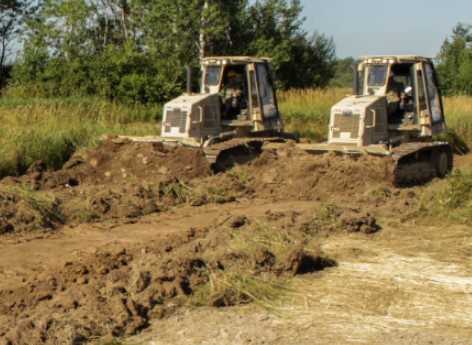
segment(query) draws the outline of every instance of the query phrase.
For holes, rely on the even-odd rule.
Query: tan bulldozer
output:
[[[365,155],[389,157],[393,163],[392,182],[397,185],[421,183],[437,176],[444,177],[453,168],[453,149],[447,142],[434,140],[436,136],[447,133],[440,90],[432,59],[419,56],[366,56],[361,58],[355,72],[353,93],[334,105],[331,110],[327,142],[314,144],[299,143],[299,133],[285,133],[283,121],[278,107],[273,73],[270,59],[243,56],[209,57],[203,59],[200,92],[192,93],[190,89],[191,81],[189,72],[187,92],[165,104],[162,118],[161,137],[125,137],[135,141],[161,142],[167,145],[184,145],[201,149],[216,171],[221,171],[238,163],[244,163],[258,155],[263,150],[276,150],[289,139],[294,140],[298,148],[314,154],[333,152],[350,155],[354,157]],[[228,84],[232,84],[230,95],[225,94]]]
[[[225,57],[207,57],[202,60],[202,78],[200,84],[200,93],[191,93],[191,77],[189,72],[187,79],[187,92],[164,105],[160,137],[125,137],[135,141],[161,142],[167,145],[185,145],[201,149],[216,171],[221,171],[237,163],[243,163],[258,154],[265,142],[283,142],[288,139],[298,140],[299,133],[283,133],[284,124],[278,108],[273,72],[270,59],[244,56],[229,56]],[[229,83],[236,92],[225,94]]]
[[[354,156],[370,155],[390,157],[393,162],[392,182],[397,185],[417,184],[427,181],[432,178],[445,176],[453,168],[453,149],[448,142],[434,140],[439,135],[443,135],[447,133],[440,90],[432,59],[419,56],[366,56],[361,58],[357,67],[354,80],[353,95],[345,97],[331,108],[327,142],[315,144],[297,144],[301,149],[318,154],[331,151]],[[276,148],[278,144],[268,144],[266,148]]]

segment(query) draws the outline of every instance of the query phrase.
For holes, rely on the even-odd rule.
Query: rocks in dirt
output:
[[[14,230],[14,226],[2,217],[1,219],[0,217],[0,235],[2,235],[13,232]]]
[[[293,272],[294,275],[298,275],[311,273],[324,270],[325,268],[330,267],[336,266],[336,262],[333,260],[321,254],[321,250],[317,253],[306,251],[303,247],[299,247],[294,250],[290,255],[288,259],[288,266],[289,270]]]
[[[248,219],[244,216],[237,216],[230,220],[229,226],[234,229],[239,228],[249,223]]]
[[[341,220],[341,224],[342,228],[349,232],[361,232],[366,234],[370,234],[375,232],[379,230],[379,226],[377,225],[376,218],[367,213],[362,215],[350,215],[344,216]]]

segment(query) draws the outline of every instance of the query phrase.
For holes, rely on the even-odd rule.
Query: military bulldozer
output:
[[[199,93],[191,93],[191,71],[187,67],[187,92],[164,105],[160,137],[125,137],[134,141],[162,142],[166,145],[184,145],[202,149],[206,157],[216,171],[221,171],[237,163],[244,163],[259,153],[263,144],[272,141],[283,141],[288,138],[298,140],[299,133],[283,133],[284,124],[278,108],[272,68],[270,58],[240,57],[207,57],[202,60],[202,76]],[[230,83],[240,91],[225,95],[226,86]]]
[[[361,58],[357,67],[354,79],[353,95],[345,97],[331,108],[328,138],[328,142],[316,144],[298,144],[299,147],[312,153],[322,153],[330,151],[357,156],[365,155],[388,156],[394,162],[393,183],[399,185],[422,183],[432,178],[445,176],[453,168],[453,149],[447,142],[433,139],[438,135],[447,133],[440,90],[432,59],[418,56],[367,56]]]

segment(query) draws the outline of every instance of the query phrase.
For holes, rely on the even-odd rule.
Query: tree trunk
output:
[[[201,23],[200,27],[199,44],[199,62],[201,67],[202,67],[202,63],[204,56],[205,58],[206,50],[206,39],[205,35],[206,27],[206,17],[205,19],[206,12],[209,6],[209,1],[205,0],[204,3],[201,13]]]

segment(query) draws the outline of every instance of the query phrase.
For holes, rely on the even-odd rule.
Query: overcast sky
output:
[[[315,31],[322,33],[334,39],[336,46],[336,54],[338,58],[344,58],[349,56],[358,57],[364,55],[403,54],[410,54],[428,56],[436,56],[444,40],[452,34],[452,28],[460,22],[472,25],[472,0],[395,0],[391,1],[383,0],[300,0],[304,8],[303,15],[306,19],[303,26],[310,35]]]

